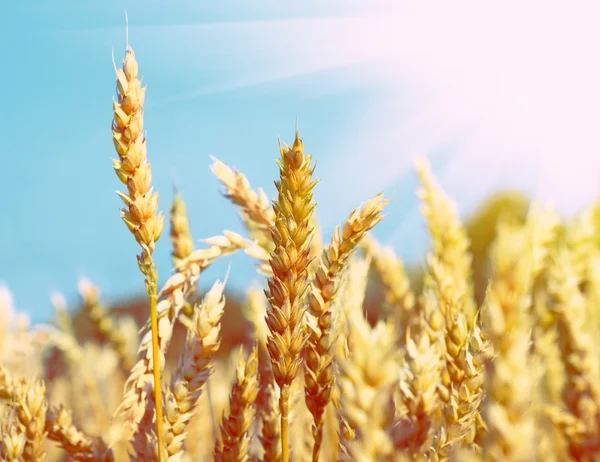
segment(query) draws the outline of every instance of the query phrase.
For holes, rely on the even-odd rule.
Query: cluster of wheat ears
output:
[[[485,259],[486,289],[480,303],[475,296],[469,238],[452,202],[437,185],[424,159],[417,162],[421,208],[433,245],[428,254],[421,288],[416,293],[399,258],[367,234],[381,219],[387,201],[379,194],[352,212],[327,243],[321,242],[314,214],[314,168],[297,133],[292,146],[279,145],[277,198],[271,203],[261,190],[254,191],[244,175],[215,159],[211,169],[223,185],[226,197],[238,206],[248,237],[228,231],[206,240],[202,249],[195,248],[182,198],[177,194],[169,212],[174,271],[160,290],[153,254],[164,224],[147,157],[143,121],[144,89],[133,50],[128,46],[122,68],[116,68],[117,97],[114,103],[112,133],[117,156],[112,165],[123,185],[121,217],[139,245],[138,265],[145,278],[151,318],[139,334],[130,319],[114,317],[100,302],[97,289],[88,281],[79,282],[83,310],[102,335],[104,342],[77,341],[63,300],[55,296],[56,318],[53,325],[30,327],[13,316],[9,292],[0,292],[0,454],[3,460],[203,460],[234,461],[342,460],[373,461],[444,460],[537,461],[600,460],[600,342],[593,339],[600,334],[600,230],[596,203],[568,223],[549,209],[532,206],[524,221],[499,218],[494,241]],[[266,285],[249,290],[244,313],[252,327],[253,347],[219,357],[221,321],[225,306],[224,282],[217,281],[203,294],[196,284],[201,273],[219,258],[240,250],[255,260]],[[367,321],[363,309],[369,271],[381,283],[385,296],[377,323]],[[170,365],[165,359],[177,322],[188,332],[178,361]]]

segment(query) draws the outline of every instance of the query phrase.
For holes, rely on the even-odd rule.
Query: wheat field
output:
[[[121,67],[115,67],[117,92],[113,107],[112,134],[116,155],[112,165],[121,184],[122,220],[141,248],[137,259],[147,293],[147,323],[140,329],[129,316],[117,316],[101,302],[98,288],[89,280],[80,280],[81,313],[94,335],[79,336],[63,299],[54,297],[55,317],[51,324],[30,326],[13,308],[9,290],[0,291],[0,456],[7,461],[75,460],[80,461],[333,461],[600,461],[600,203],[592,203],[575,218],[566,221],[551,209],[528,203],[522,214],[495,210],[492,202],[479,218],[486,228],[462,224],[453,201],[443,192],[423,157],[414,164],[421,185],[417,192],[432,246],[416,279],[392,249],[383,246],[369,233],[384,217],[390,203],[381,193],[365,200],[323,241],[315,215],[315,165],[297,131],[291,145],[279,144],[277,196],[271,201],[261,189],[253,190],[245,176],[216,158],[210,168],[222,185],[225,199],[235,204],[247,232],[245,236],[227,230],[196,248],[182,196],[177,193],[165,221],[152,180],[143,121],[145,92],[134,51],[128,47]],[[224,341],[227,278],[206,282],[210,288],[202,291],[197,283],[203,272],[217,260],[239,252],[254,260],[263,285],[249,287],[241,311],[249,328],[238,346]],[[156,245],[170,239],[173,268],[156,268],[153,256]],[[375,283],[381,293],[374,311],[367,307],[368,286]],[[169,354],[175,330],[183,332],[178,359]],[[159,273],[166,282],[159,288]]]

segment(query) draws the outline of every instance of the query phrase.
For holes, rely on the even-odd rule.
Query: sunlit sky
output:
[[[468,214],[485,196],[500,188],[516,188],[571,215],[597,195],[600,167],[600,35],[598,2],[422,2],[345,0],[290,2],[272,0],[203,2],[189,0],[177,2],[107,0],[100,2],[30,0],[6,5],[0,16],[0,51],[3,59],[0,140],[0,281],[12,290],[16,306],[39,322],[51,315],[50,293],[60,291],[76,302],[77,279],[84,276],[97,283],[108,300],[141,293],[144,285],[135,260],[136,246],[119,217],[120,202],[113,191],[120,186],[109,161],[114,155],[110,134],[111,100],[115,91],[111,54],[120,62],[125,50],[125,9],[129,18],[129,38],[148,88],[145,115],[149,156],[162,209],[167,212],[175,180],[188,205],[193,233],[197,240],[229,230],[242,231],[235,209],[220,195],[218,183],[209,170],[210,154],[239,169],[272,197],[276,175],[277,136],[291,143],[297,116],[305,147],[317,158],[317,212],[326,236],[356,206],[381,190],[392,197],[387,216],[374,234],[410,262],[419,258],[428,243],[417,208],[412,161],[416,155],[427,154],[443,188],[457,201],[462,215]],[[215,267],[204,280],[223,276],[231,261],[230,287],[243,288],[256,278],[251,260],[240,256]],[[162,239],[156,254],[162,281],[171,270],[168,239]]]

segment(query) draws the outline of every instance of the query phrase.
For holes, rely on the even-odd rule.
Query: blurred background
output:
[[[86,276],[102,289],[103,298],[125,310],[138,306],[140,320],[148,316],[135,299],[144,292],[135,256],[139,248],[119,217],[120,201],[113,191],[121,186],[112,169],[113,150],[110,128],[115,87],[112,53],[119,64],[125,53],[125,10],[129,19],[129,42],[135,51],[147,89],[145,115],[149,157],[161,208],[167,215],[175,183],[185,198],[194,236],[198,240],[232,230],[243,233],[235,208],[220,194],[220,186],[209,169],[211,155],[243,172],[255,187],[263,187],[272,198],[278,170],[274,160],[278,155],[277,136],[291,144],[297,117],[302,139],[317,161],[317,211],[325,240],[352,209],[381,190],[392,198],[386,217],[373,234],[391,247],[417,272],[428,243],[415,194],[417,183],[412,164],[415,155],[426,154],[442,186],[455,201],[469,226],[475,257],[488,244],[499,209],[523,216],[529,199],[551,204],[568,216],[597,197],[600,160],[600,117],[599,4],[592,2],[516,2],[488,3],[459,1],[444,5],[434,2],[334,0],[294,2],[262,1],[176,2],[106,0],[99,2],[29,0],[5,5],[0,20],[1,85],[4,90],[0,118],[0,284],[10,287],[16,307],[40,323],[52,316],[51,292],[62,291],[71,305],[78,303],[77,280]],[[253,280],[260,281],[253,262],[242,254],[215,265],[203,277],[203,285],[223,277],[231,263],[228,285],[234,301]],[[170,246],[166,233],[158,244],[156,254],[161,282],[171,273]]]

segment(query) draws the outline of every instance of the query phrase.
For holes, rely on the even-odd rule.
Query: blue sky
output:
[[[465,0],[449,8],[426,2],[417,7],[410,2],[333,0],[329,2],[229,1],[136,2],[13,1],[0,16],[0,51],[5,65],[0,80],[4,90],[0,129],[0,279],[13,291],[16,305],[37,321],[47,319],[51,312],[49,294],[57,289],[75,301],[78,277],[86,276],[97,284],[108,300],[143,292],[143,283],[135,262],[136,244],[119,218],[120,202],[113,191],[120,186],[111,166],[111,102],[115,89],[111,55],[113,46],[119,64],[125,49],[125,8],[129,16],[129,39],[148,87],[145,114],[149,158],[162,210],[168,212],[174,177],[187,202],[194,236],[199,239],[222,233],[223,229],[242,230],[234,208],[219,194],[219,186],[209,170],[210,154],[246,173],[254,187],[262,186],[272,197],[276,175],[277,136],[291,143],[297,116],[306,148],[318,161],[316,175],[322,180],[315,192],[326,237],[352,209],[382,189],[393,197],[387,216],[374,235],[395,247],[404,258],[414,261],[428,243],[416,208],[414,175],[410,165],[415,154],[428,154],[443,186],[458,200],[461,212],[468,212],[487,194],[500,187],[518,187],[570,214],[596,194],[597,180],[598,115],[600,70],[590,57],[600,39],[592,21],[597,9],[591,1],[568,10],[533,1],[527,9],[512,1],[492,9]],[[232,259],[230,285],[243,289],[255,278],[252,262],[242,257]],[[163,281],[171,269],[168,238],[158,244],[157,259]],[[207,274],[206,280],[224,275],[225,262]]]

